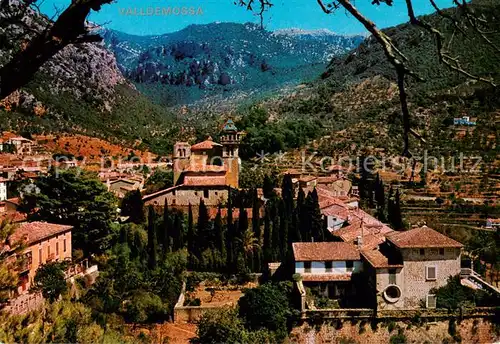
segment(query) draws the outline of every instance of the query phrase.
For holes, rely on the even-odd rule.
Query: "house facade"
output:
[[[9,238],[9,246],[12,247],[22,243],[26,246],[22,253],[25,260],[19,273],[19,280],[18,293],[21,294],[28,292],[33,283],[34,278],[39,267],[48,262],[71,260],[72,254],[71,233],[73,226],[55,224],[44,222],[31,222],[21,224]]]
[[[428,227],[424,226],[401,232],[391,232],[386,235],[386,241],[374,249],[364,249],[362,253],[365,269],[377,301],[377,309],[410,309],[424,307],[432,308],[436,307],[436,297],[432,293],[431,289],[441,287],[447,284],[449,277],[460,274],[461,268],[461,260],[462,244]]]
[[[299,243],[293,243],[293,249],[295,269],[295,273],[300,275],[302,282],[305,287],[316,288],[325,296],[334,299],[339,298],[352,291],[352,275],[362,271],[363,267],[359,250],[354,246],[348,243],[338,242],[303,242]]]

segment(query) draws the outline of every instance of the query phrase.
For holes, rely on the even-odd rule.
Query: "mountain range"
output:
[[[180,31],[157,36],[135,36],[105,29],[102,33],[107,48],[114,53],[120,69],[129,80],[140,85],[140,90],[152,96],[154,90],[158,100],[167,105],[188,104],[207,97],[224,94],[229,95],[238,91],[267,90],[278,89],[286,85],[295,85],[305,80],[316,78],[323,70],[332,57],[346,53],[359,45],[363,40],[364,36],[341,36],[327,30],[307,31],[297,29],[281,30],[273,32],[263,30],[256,24],[219,23],[201,25],[190,25]],[[158,91],[158,85],[165,85]]]

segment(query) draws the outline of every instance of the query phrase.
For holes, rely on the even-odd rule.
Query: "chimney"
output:
[[[362,236],[357,236],[357,245],[359,249],[361,249],[363,244],[363,240]]]

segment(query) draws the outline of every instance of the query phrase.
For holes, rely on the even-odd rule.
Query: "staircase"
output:
[[[473,283],[475,285],[480,289],[484,289],[500,294],[500,290],[484,280],[481,275],[480,275],[474,271],[470,268],[462,268],[461,271],[461,277],[462,279],[466,279]]]

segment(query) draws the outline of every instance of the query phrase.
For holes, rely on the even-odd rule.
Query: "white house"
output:
[[[337,298],[343,296],[347,291],[351,289],[351,278],[353,274],[361,271],[363,266],[361,260],[360,253],[356,246],[350,243],[340,242],[301,242],[299,243],[293,243],[293,249],[295,264],[295,273],[300,275],[304,286],[309,287],[315,287],[319,288],[320,292],[331,298]]]
[[[7,198],[7,187],[8,179],[2,178],[0,178],[0,201],[5,201]]]

